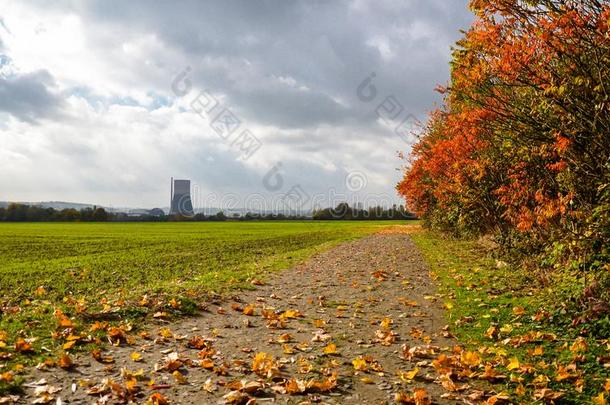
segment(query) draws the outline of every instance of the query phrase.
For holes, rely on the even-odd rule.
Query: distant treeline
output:
[[[316,220],[396,220],[415,219],[415,216],[411,213],[407,211],[403,205],[397,206],[387,209],[380,206],[364,209],[352,208],[346,203],[340,203],[337,207],[318,210],[313,213],[313,219]]]
[[[311,218],[304,215],[267,214],[247,213],[243,215],[235,214],[227,217],[222,211],[211,215],[199,213],[191,217],[165,215],[161,209],[150,210],[155,214],[131,215],[122,212],[116,213],[107,211],[101,207],[84,208],[79,210],[72,208],[59,210],[52,208],[47,208],[15,203],[11,203],[7,208],[0,207],[0,221],[10,222],[146,222],[191,221],[197,222],[210,221],[219,221],[294,220],[306,220]],[[404,206],[394,207],[387,209],[380,207],[372,207],[367,210],[352,208],[346,203],[341,203],[337,207],[314,211],[313,220],[390,220],[413,219],[413,215],[405,210]]]
[[[0,206],[0,221],[9,222],[107,222],[111,221],[118,222],[161,222],[177,220],[206,221],[223,221],[228,219],[222,212],[212,215],[206,216],[202,214],[198,214],[191,218],[172,217],[165,215],[163,211],[159,209],[151,210],[151,214],[135,215],[131,215],[121,212],[109,212],[101,207],[84,208],[79,210],[72,208],[59,210],[52,208],[48,208],[15,203],[11,203],[5,208]]]
[[[12,203],[5,208],[0,206],[0,221],[17,222],[35,222],[58,221],[107,221],[113,216],[102,208],[88,208],[77,210],[73,208],[60,210],[52,208],[46,208],[39,206],[34,206]]]

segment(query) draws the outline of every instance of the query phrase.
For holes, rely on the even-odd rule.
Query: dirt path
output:
[[[246,403],[251,396],[256,402],[301,403],[306,401],[328,403],[369,404],[395,403],[396,392],[412,395],[420,386],[435,403],[456,403],[441,394],[446,393],[437,380],[426,352],[431,351],[429,344],[440,348],[454,346],[456,342],[445,336],[442,301],[435,296],[435,287],[420,255],[406,233],[389,231],[344,244],[310,259],[307,263],[281,273],[251,291],[242,292],[232,300],[210,305],[207,313],[175,323],[157,323],[149,328],[150,339],[138,338],[132,346],[110,347],[102,356],[112,356],[114,363],[104,364],[83,353],[73,358],[77,368],[72,371],[36,371],[34,379],[44,378],[50,386],[62,387],[55,395],[65,403],[116,402],[117,396],[134,396],[137,402],[143,403],[156,391],[173,404]],[[403,353],[405,345],[415,353],[411,360],[406,360]],[[29,387],[27,401],[33,401],[35,387]],[[134,352],[142,354],[138,362],[131,357]],[[103,382],[106,378],[117,384]]]

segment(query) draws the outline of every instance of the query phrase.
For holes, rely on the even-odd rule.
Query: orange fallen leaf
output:
[[[512,311],[514,315],[519,316],[521,316],[525,314],[525,310],[524,307],[520,306],[515,306],[517,307],[513,307]]]
[[[190,338],[187,344],[188,347],[194,349],[201,350],[207,347],[208,346],[205,340],[202,336],[196,335]]]
[[[325,328],[323,327],[327,324],[326,323],[324,320],[320,319],[314,319],[313,321],[312,319],[312,324],[317,328]]]
[[[73,361],[70,356],[66,353],[64,353],[59,359],[57,363],[58,366],[63,369],[71,369],[74,365]]]
[[[103,356],[101,350],[99,349],[95,349],[91,351],[91,353],[92,357],[97,361],[101,363],[107,364],[114,363],[114,360],[112,356]]]
[[[154,393],[149,397],[148,402],[152,405],[168,405],[170,404],[169,400],[159,393]]]
[[[249,316],[253,316],[255,313],[255,306],[250,304],[243,308],[243,314]]]
[[[204,358],[206,359],[201,360],[200,364],[202,368],[210,370],[212,370],[215,366],[214,362],[210,359]]]
[[[293,339],[292,335],[291,335],[287,333],[279,336],[277,340],[280,343],[288,343],[292,341]]]
[[[15,343],[15,347],[14,348],[16,352],[21,353],[28,353],[33,352],[33,349],[31,344],[27,342],[22,338],[18,338]]]

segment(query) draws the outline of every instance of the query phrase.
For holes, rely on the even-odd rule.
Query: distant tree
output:
[[[93,211],[92,216],[92,220],[98,222],[104,222],[108,220],[108,214],[104,208],[100,207],[98,207]]]
[[[7,207],[5,216],[7,221],[13,221],[18,222],[27,220],[27,214],[28,206],[21,204],[12,203]]]
[[[70,209],[65,209],[61,211],[60,212],[60,219],[66,221],[77,221],[81,218],[80,213],[80,212],[73,208],[68,208]]]
[[[92,221],[93,219],[93,217],[94,209],[88,207],[80,210],[80,220],[85,221]]]

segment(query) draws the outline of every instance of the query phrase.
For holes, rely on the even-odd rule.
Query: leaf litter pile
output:
[[[166,404],[208,403],[249,404],[272,402],[289,403],[401,403],[408,404],[501,402],[504,396],[487,383],[503,378],[491,363],[485,363],[479,353],[466,350],[452,337],[444,321],[442,301],[417,250],[405,232],[386,232],[342,245],[312,258],[307,263],[279,274],[268,282],[252,279],[253,289],[208,304],[204,313],[178,321],[169,321],[160,313],[146,330],[134,331],[128,322],[111,325],[97,320],[86,331],[76,326],[71,317],[56,310],[57,329],[54,338],[63,340],[64,355],[45,358],[27,375],[23,393],[2,397],[0,403],[133,403]],[[105,336],[106,345],[83,351],[94,332]],[[14,350],[22,353],[32,350],[30,342],[16,341]],[[0,380],[16,377],[7,372]]]

